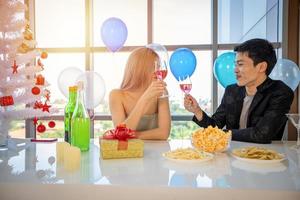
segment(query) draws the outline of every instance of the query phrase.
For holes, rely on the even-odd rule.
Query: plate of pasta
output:
[[[250,147],[246,147],[235,149],[232,152],[232,156],[239,160],[254,163],[259,163],[263,164],[274,163],[278,163],[284,160],[285,160],[285,158],[284,154],[278,153],[278,152],[274,150],[256,146],[248,146]]]
[[[200,162],[205,162],[210,160],[213,159],[214,155],[210,153],[205,152],[196,150],[197,149],[189,148],[178,148],[178,149],[171,151],[166,152],[161,155],[168,160],[179,162],[187,162],[191,163]]]

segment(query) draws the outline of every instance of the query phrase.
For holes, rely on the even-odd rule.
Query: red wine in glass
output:
[[[190,83],[191,84],[184,83],[182,84],[180,84],[180,88],[185,94],[189,94],[192,88],[192,84]]]
[[[159,70],[155,71],[156,77],[160,80],[164,80],[166,78],[168,71],[165,69],[161,69],[163,70]]]
[[[186,77],[179,77],[179,84],[180,88],[185,94],[189,94],[192,88],[192,83],[189,76],[184,76]]]
[[[155,61],[155,74],[157,78],[157,79],[162,80],[164,80],[166,77],[168,72],[167,70],[167,66],[165,62],[161,62]],[[163,95],[158,98],[161,98],[168,97],[168,95],[166,91],[163,92],[165,93],[161,94]]]

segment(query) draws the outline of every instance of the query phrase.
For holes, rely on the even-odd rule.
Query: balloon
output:
[[[284,82],[287,86],[288,85],[294,92],[299,84],[300,78],[300,72],[298,67],[297,64],[290,60],[286,59],[278,59],[276,64],[273,69],[269,77],[275,80],[280,80]]]
[[[171,56],[170,61],[170,68],[172,73],[177,80],[178,81],[179,81],[179,77],[183,77],[190,76],[194,73],[197,63],[196,57],[192,51],[190,49],[186,48],[178,48],[180,49],[176,49]]]
[[[233,84],[237,82],[236,77],[234,71],[235,65],[235,61],[236,53],[232,52],[226,52],[217,57],[214,63],[214,75],[218,82],[225,88],[229,85]]]
[[[84,85],[84,95],[85,105],[87,109],[92,109],[96,107],[100,104],[104,97],[106,89],[105,87],[105,83],[101,75],[96,72],[92,71],[86,71],[79,76],[76,81],[83,81]]]
[[[113,17],[111,18],[109,18],[103,22],[101,29],[101,36],[102,40],[106,46],[110,51],[115,52],[119,50],[124,44],[127,38],[128,31],[126,25],[121,19]]]
[[[167,67],[169,62],[169,57],[167,49],[163,46],[159,44],[155,43],[153,43],[151,44],[146,45],[146,47],[151,49],[157,53],[159,57],[161,62],[162,62],[163,64],[164,62]]]
[[[69,94],[69,87],[72,86],[76,85],[76,81],[79,76],[84,72],[78,68],[74,67],[69,67],[65,69],[59,74],[57,82],[59,88],[62,94],[67,98],[68,98]]]

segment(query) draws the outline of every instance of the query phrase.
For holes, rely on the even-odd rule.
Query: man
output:
[[[268,77],[276,63],[276,55],[273,46],[267,41],[263,39],[251,39],[235,47],[233,51],[237,52],[235,72],[237,80],[237,84],[229,85],[226,89],[220,105],[214,114],[210,118],[200,107],[196,100],[190,95],[186,95],[184,101],[185,109],[194,113],[193,121],[203,128],[211,125],[232,130],[232,139],[239,141],[259,143],[271,143],[272,140],[281,140],[287,118],[285,114],[289,112],[290,106],[293,100],[293,91],[281,81],[273,80]]]

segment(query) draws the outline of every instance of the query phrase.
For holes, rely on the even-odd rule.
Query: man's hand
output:
[[[198,103],[195,98],[188,94],[186,96],[185,94],[184,102],[184,106],[187,111],[194,113],[194,114],[197,118],[200,122],[201,121],[203,116],[203,112],[200,107]]]

